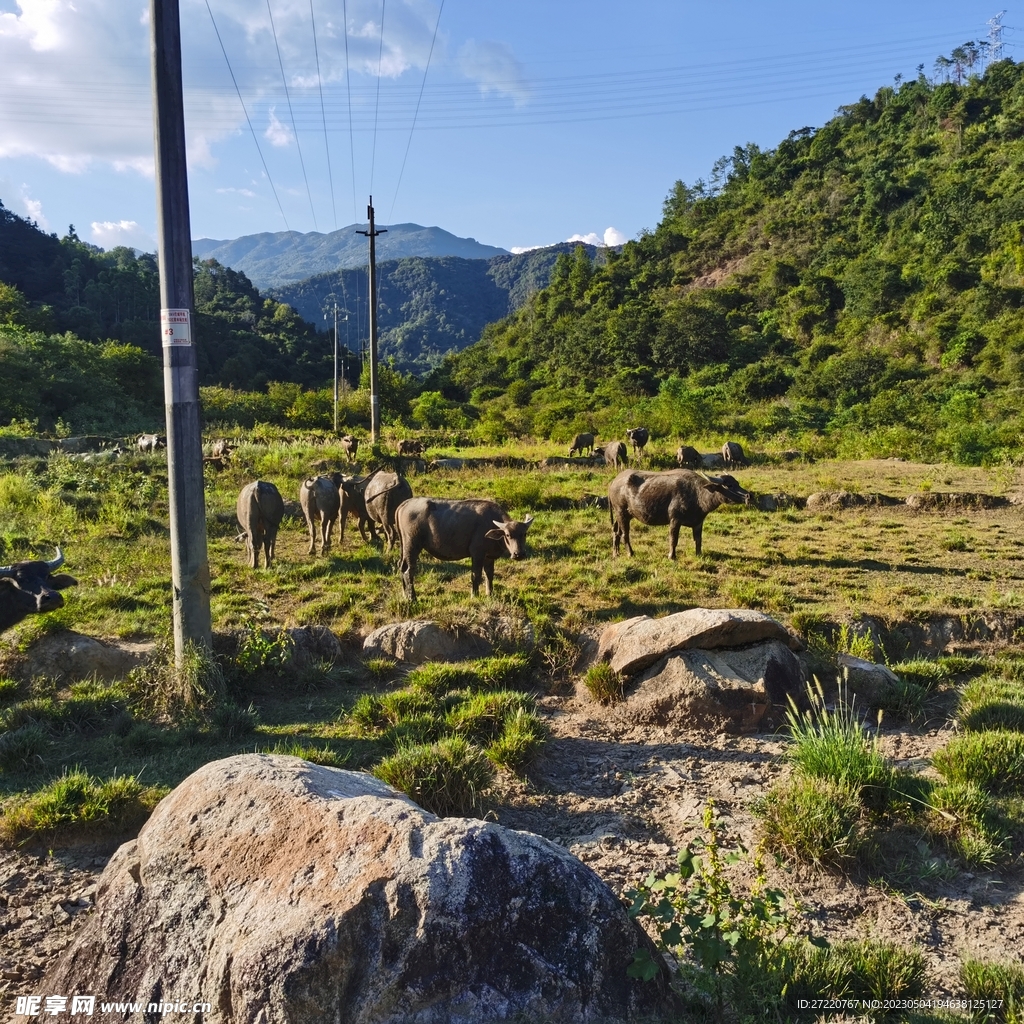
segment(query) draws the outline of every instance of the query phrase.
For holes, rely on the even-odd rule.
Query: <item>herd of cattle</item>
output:
[[[398,472],[377,470],[364,477],[324,474],[303,480],[298,500],[309,532],[309,555],[329,553],[335,525],[342,544],[346,520],[354,517],[364,542],[377,542],[379,527],[386,550],[400,548],[399,570],[407,599],[415,600],[415,573],[423,551],[442,561],[471,560],[472,594],[476,596],[483,581],[486,595],[491,595],[495,559],[506,556],[516,560],[526,556],[526,536],[533,517],[513,521],[494,500],[414,497],[409,481]],[[582,433],[575,436],[568,454],[588,452],[616,468],[624,467],[609,484],[608,495],[613,555],[618,555],[622,543],[631,557],[630,522],[669,527],[669,559],[675,559],[679,532],[683,526],[692,530],[697,555],[701,553],[703,522],[707,515],[724,503],[750,504],[753,497],[730,475],[708,476],[702,469],[748,464],[740,445],[726,442],[720,455],[703,455],[687,445],[677,449],[678,469],[663,471],[630,470],[625,442],[612,440],[599,449],[592,433]],[[0,567],[0,632],[30,615],[62,607],[60,590],[78,583],[72,576],[55,573],[65,559],[59,548],[53,561],[27,561]],[[259,479],[243,486],[235,508],[251,567],[259,567],[261,551],[267,569],[273,564],[277,535],[286,510],[284,501],[275,484]],[[642,454],[650,436],[646,427],[627,430],[634,457]],[[137,450],[150,453],[166,446],[166,438],[150,433],[137,439]],[[398,447],[401,457],[419,457],[426,449],[420,440],[402,440]],[[224,440],[213,443],[208,459],[226,459],[233,447]],[[347,434],[340,443],[349,458],[355,458],[359,440]]]

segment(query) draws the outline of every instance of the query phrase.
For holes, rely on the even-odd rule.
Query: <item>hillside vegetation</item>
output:
[[[479,405],[490,437],[530,434],[563,438],[584,427],[608,437],[643,419],[658,434],[685,437],[713,426],[741,437],[802,445],[826,455],[944,458],[967,463],[1016,457],[1022,446],[1020,405],[1024,318],[1024,119],[1024,68],[1007,59],[961,85],[918,78],[842,108],[824,127],[794,131],[771,152],[748,144],[717,163],[712,183],[674,184],[658,227],[596,265],[582,252],[559,260],[550,285],[516,313],[489,327],[479,344],[450,359],[430,383],[448,397]]]

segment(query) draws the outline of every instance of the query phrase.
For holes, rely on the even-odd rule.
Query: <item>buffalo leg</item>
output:
[[[323,539],[324,541],[322,550],[325,552],[329,551],[331,546],[331,536],[335,525],[336,519],[332,518],[325,521],[323,525]]]
[[[246,544],[248,560],[250,565],[254,569],[258,567],[258,562],[260,543],[251,532],[246,532]]]
[[[270,568],[276,552],[276,531],[266,533],[264,540],[266,561],[266,568]]]
[[[316,524],[314,517],[310,515],[307,522],[309,535],[309,545],[308,554],[315,555],[316,547],[315,548]]]
[[[695,547],[696,555],[700,556],[702,549],[702,532],[703,524],[700,523],[692,527],[692,531]]]
[[[630,517],[628,513],[624,513],[621,518],[622,539],[625,545],[626,550],[629,557],[633,557],[634,553],[631,545],[630,536]]]
[[[492,596],[494,568],[494,559],[487,559],[484,563],[485,592],[488,597]]]
[[[340,509],[338,520],[339,522],[339,534],[338,545],[340,549],[343,546],[346,519],[348,515],[348,511],[345,506],[344,502],[342,502]]]
[[[669,527],[669,549],[668,556],[670,560],[675,560],[679,533],[682,524],[677,520],[671,520]]]
[[[471,580],[472,596],[477,598],[479,591],[484,566],[484,563],[482,559],[474,557],[472,561],[471,574]],[[490,594],[489,588],[486,593]]]
[[[404,549],[402,555],[399,565],[405,596],[410,601],[415,601],[414,579],[418,558],[418,551],[414,550],[407,552]]]

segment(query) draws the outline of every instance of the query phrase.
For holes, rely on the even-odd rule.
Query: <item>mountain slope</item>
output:
[[[550,284],[514,315],[487,329],[481,342],[447,362],[434,381],[451,396],[478,397],[496,433],[566,434],[587,424],[610,436],[643,415],[659,434],[682,437],[727,431],[756,440],[782,437],[830,454],[939,457],[968,462],[1016,458],[1024,448],[1020,400],[1024,374],[1024,68],[1007,59],[961,85],[918,78],[849,105],[823,127],[793,132],[772,151],[737,146],[716,185],[675,183],[658,228],[596,267],[582,254],[559,261]]]
[[[265,232],[225,241],[205,238],[193,240],[193,255],[205,259],[215,259],[223,265],[245,273],[252,283],[261,289],[296,282],[317,274],[364,266],[368,263],[367,239],[356,231],[365,228],[365,224],[354,224],[329,233]],[[414,224],[395,224],[387,227],[387,232],[377,239],[377,261],[408,257],[453,256],[468,259],[484,259],[507,254],[505,250],[480,243],[471,238],[461,238],[437,227],[425,227]]]

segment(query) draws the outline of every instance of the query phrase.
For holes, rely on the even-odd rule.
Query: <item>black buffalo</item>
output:
[[[9,629],[29,615],[47,612],[62,607],[64,602],[59,590],[76,585],[78,581],[69,575],[63,574],[54,575],[55,570],[63,564],[64,556],[58,546],[56,556],[53,560],[26,561],[0,567],[0,632]]]

